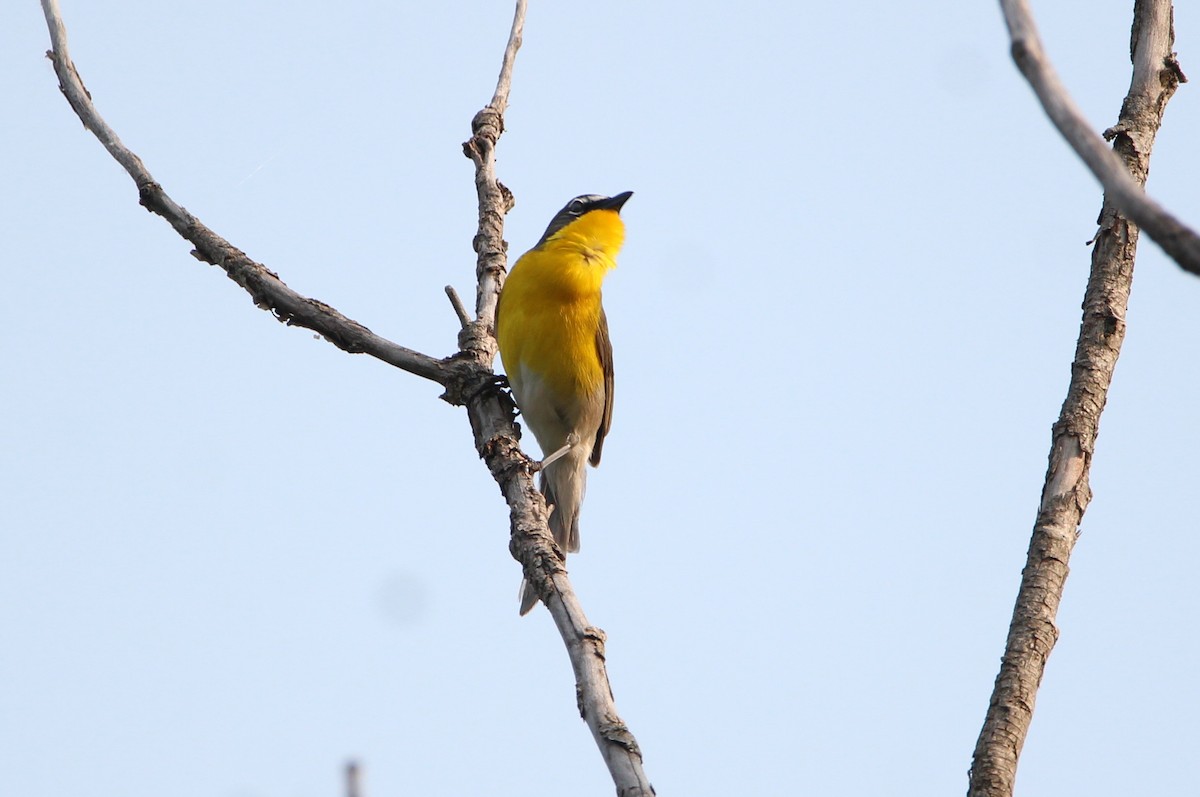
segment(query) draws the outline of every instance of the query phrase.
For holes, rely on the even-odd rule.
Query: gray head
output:
[[[589,212],[595,210],[607,209],[619,212],[624,203],[632,196],[633,192],[627,191],[611,197],[595,194],[581,195],[574,198],[569,202],[555,215],[535,248],[542,246],[553,234],[561,230],[569,224]]]

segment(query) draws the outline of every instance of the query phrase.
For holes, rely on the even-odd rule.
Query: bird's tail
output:
[[[574,553],[580,550],[579,516],[586,485],[585,455],[572,452],[542,469],[539,485],[547,504],[553,507],[549,519],[549,526],[556,543],[567,553]]]
[[[539,485],[547,504],[553,506],[548,520],[550,529],[558,546],[566,553],[575,553],[580,549],[579,516],[586,485],[586,456],[572,452],[545,467],[541,472]],[[520,615],[528,613],[539,600],[529,583],[522,580]]]

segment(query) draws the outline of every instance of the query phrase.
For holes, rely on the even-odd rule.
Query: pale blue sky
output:
[[[583,549],[569,569],[591,620],[608,631],[612,686],[660,794],[960,795],[1001,652],[1045,469],[1050,428],[1065,392],[1101,192],[1048,125],[1012,64],[996,4],[641,3],[531,3],[497,170],[518,199],[506,231],[514,256],[535,242],[552,213],[576,193],[630,191],[627,246],[605,289],[618,375],[614,426],[582,514]],[[5,314],[0,483],[0,794],[27,797],[334,797],[345,758],[363,760],[365,795],[611,795],[611,783],[576,708],[568,659],[544,610],[519,619],[505,505],[472,448],[464,413],[437,400],[438,387],[280,325],[138,204],[133,184],[73,116],[57,90],[38,2],[21,0],[0,11]],[[471,167],[460,151],[471,117],[490,97],[512,14],[509,3],[63,2],[76,62],[101,111],[177,201],[289,283],[400,343],[439,356],[453,351],[456,323],[441,286],[471,290],[475,204]],[[1018,783],[1019,794],[1185,794],[1194,788],[1198,587],[1199,284],[1143,241],[1123,357],[1102,426],[1087,514]],[[1098,131],[1114,121],[1128,83],[1129,2],[1034,3],[1051,57]],[[1171,103],[1153,160],[1150,191],[1192,224],[1200,223],[1200,94],[1188,83]],[[1176,46],[1185,72],[1200,73],[1200,11],[1181,3]]]

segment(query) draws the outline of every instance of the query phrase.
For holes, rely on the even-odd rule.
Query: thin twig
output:
[[[969,788],[969,797],[1008,797],[1013,793],[1018,761],[1031,721],[1037,692],[1049,655],[1059,635],[1055,620],[1079,526],[1091,498],[1088,478],[1100,420],[1125,332],[1125,316],[1132,280],[1139,228],[1123,215],[1123,205],[1106,193],[1095,243],[1081,326],[1068,393],[1054,428],[1047,474],[1001,666],[973,758]],[[1133,51],[1134,75],[1115,132],[1112,159],[1121,165],[1126,181],[1136,187],[1145,183],[1151,150],[1168,100],[1178,86],[1180,74],[1170,55],[1173,38],[1170,0],[1136,0]]]
[[[57,0],[41,0],[53,49],[46,54],[52,60],[63,94],[86,128],[92,132],[137,184],[141,204],[168,221],[179,234],[195,246],[193,253],[198,259],[221,267],[228,276],[250,293],[258,307],[269,310],[280,322],[313,330],[343,350],[353,353],[365,353],[404,370],[445,385],[460,377],[454,363],[444,362],[406,348],[379,336],[320,301],[305,297],[286,286],[277,275],[219,236],[173,200],[154,179],[138,156],[127,148],[99,114],[70,57],[66,32]]]
[[[1107,197],[1154,240],[1181,268],[1200,276],[1200,236],[1144,193],[1144,187],[1132,179],[1122,163],[1095,132],[1070,97],[1044,52],[1027,0],[1001,0],[1000,3],[1010,35],[1012,56],[1017,66],[1034,90],[1045,111],[1055,126],[1104,187]],[[1172,51],[1168,48],[1165,52],[1154,50],[1154,71],[1165,70],[1174,84],[1187,81]]]
[[[457,292],[452,285],[446,285],[444,289],[460,322],[461,329],[465,329],[470,325],[471,321],[470,317]]]
[[[514,19],[510,30],[510,34],[503,57],[501,71],[498,78],[496,90],[489,105],[497,110],[502,114],[507,107],[508,99],[511,89],[512,76],[517,52],[522,44],[523,30],[527,7],[527,0],[517,0],[514,11]]]

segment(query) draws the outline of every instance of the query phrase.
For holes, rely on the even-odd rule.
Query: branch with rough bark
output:
[[[568,580],[563,559],[548,530],[546,505],[531,476],[536,464],[520,450],[512,397],[499,389],[492,367],[497,348],[493,332],[494,311],[507,267],[504,216],[513,205],[513,195],[496,179],[494,152],[504,121],[516,53],[520,46],[526,9],[526,0],[518,0],[494,97],[472,120],[472,136],[462,147],[474,164],[479,205],[479,227],[473,243],[477,256],[476,318],[472,320],[454,293],[448,289],[461,325],[458,352],[442,360],[411,350],[381,337],[326,304],[293,291],[277,275],[214,232],[165,193],[138,156],[128,149],[97,111],[71,59],[58,0],[40,0],[53,47],[49,53],[63,93],[74,112],[134,180],[142,205],[165,220],[194,247],[192,254],[199,260],[218,266],[253,297],[255,304],[286,324],[311,329],[347,352],[364,354],[443,385],[445,401],[466,407],[478,452],[496,480],[510,508],[510,552],[522,565],[524,574],[550,612],[568,650],[576,678],[578,706],[597,743],[620,796],[648,797],[654,792],[642,768],[642,757],[635,739],[617,713],[605,667],[604,632],[589,624]]]
[[[510,508],[511,534],[510,551],[523,565],[525,577],[550,612],[569,653],[575,676],[579,710],[595,739],[621,797],[647,797],[655,793],[642,768],[642,754],[634,736],[617,713],[605,665],[605,633],[590,625],[567,577],[562,554],[554,544],[547,525],[547,510],[542,496],[530,477],[529,460],[517,449],[517,439],[512,433],[512,407],[509,395],[493,392],[486,394],[504,400],[500,406],[480,398],[467,404],[477,447],[501,487]],[[475,183],[479,200],[479,227],[473,242],[477,253],[476,321],[469,323],[460,334],[461,352],[477,358],[490,374],[497,347],[493,328],[496,306],[506,270],[506,244],[503,239],[503,218],[512,205],[512,193],[495,178],[494,146],[504,129],[503,118],[511,82],[513,60],[521,42],[526,1],[517,0],[514,22],[493,100],[472,119],[472,137],[462,147],[476,167]]]
[[[137,186],[140,204],[166,220],[180,235],[195,246],[192,255],[202,261],[219,267],[250,294],[258,307],[271,312],[283,323],[313,330],[338,347],[352,353],[366,353],[399,368],[445,385],[456,375],[454,365],[402,347],[375,334],[363,325],[344,316],[326,304],[303,296],[289,288],[278,276],[215,233],[170,197],[153,177],[138,156],[125,146],[115,132],[98,113],[70,57],[65,27],[56,0],[41,0],[49,30],[52,48],[47,54],[54,66],[61,90],[74,112],[132,178]]]
[[[1091,271],[1083,302],[1083,315],[1068,393],[1053,429],[1048,469],[1000,669],[973,757],[969,788],[969,797],[1007,797],[1013,793],[1018,761],[1031,722],[1037,692],[1049,655],[1058,637],[1056,617],[1080,523],[1090,501],[1089,472],[1103,410],[1125,332],[1125,315],[1131,286],[1139,229],[1132,213],[1126,213],[1130,196],[1142,203],[1148,202],[1140,190],[1147,176],[1151,151],[1167,103],[1183,78],[1171,48],[1173,44],[1172,7],[1169,0],[1137,0],[1135,7],[1132,42],[1133,78],[1116,126],[1107,132],[1114,144],[1101,161],[1120,163],[1122,187],[1106,193],[1092,255]],[[1030,20],[1022,22],[1023,35],[1037,41]]]
[[[1122,161],[1104,142],[1122,134],[1133,140],[1132,145],[1149,153],[1148,143],[1138,139],[1145,133],[1123,129],[1121,123],[1105,131],[1103,138],[1095,133],[1064,87],[1043,49],[1027,0],[1001,0],[1001,6],[1010,35],[1012,56],[1018,68],[1030,84],[1048,116],[1064,138],[1104,187],[1106,196],[1131,221],[1142,229],[1183,269],[1200,276],[1200,236],[1145,193],[1144,182],[1135,180]],[[1132,47],[1135,69],[1129,97],[1147,98],[1162,95],[1146,81],[1164,81],[1174,86],[1187,81],[1171,48],[1173,41],[1162,46],[1168,31],[1173,29],[1169,21],[1165,30],[1139,31],[1143,2],[1136,2]],[[1142,42],[1139,56],[1137,42]]]

